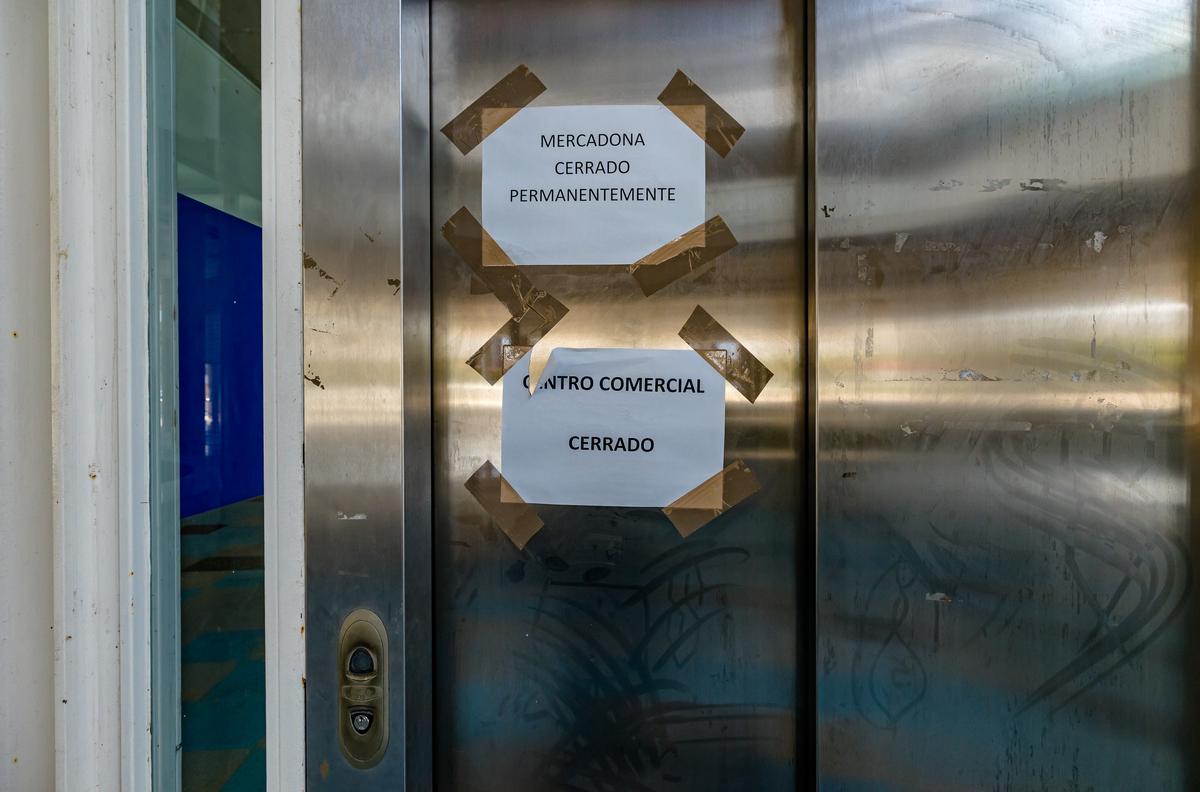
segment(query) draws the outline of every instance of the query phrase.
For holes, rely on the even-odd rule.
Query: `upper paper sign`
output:
[[[514,262],[520,265],[628,265],[705,221],[705,143],[665,106],[601,106],[524,107],[483,142],[482,225]]]
[[[725,381],[692,350],[592,349],[555,348],[532,395],[529,380],[530,355],[526,355],[503,376],[501,471],[505,480],[526,503],[642,507],[665,507],[723,470]],[[699,508],[721,508],[719,493],[712,504],[694,504]]]

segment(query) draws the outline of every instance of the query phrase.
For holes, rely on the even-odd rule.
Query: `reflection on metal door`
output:
[[[347,4],[315,0],[304,7],[305,458],[307,775],[312,789],[347,789],[361,783],[421,790],[791,789],[796,782],[807,684],[806,555],[804,470],[806,302],[802,15],[777,2],[429,3],[391,0]],[[707,479],[653,507],[513,504],[502,491],[501,410],[505,371],[519,363],[538,379],[555,349],[666,350],[659,360],[684,361],[689,387],[719,396],[702,414],[725,416],[674,436],[705,435]],[[602,116],[614,104],[666,126],[692,170],[683,182],[706,187],[674,221],[692,218],[694,228],[673,227],[640,261],[518,267],[525,253],[490,244],[482,192],[482,138],[527,109],[585,105]],[[603,194],[616,202],[670,196],[659,184]],[[605,241],[592,232],[589,255],[603,255]],[[606,159],[576,148],[562,160]],[[530,231],[517,220],[506,228],[518,237]]]
[[[432,125],[432,139],[435,642],[436,769],[440,788],[458,790],[624,789],[783,790],[795,784],[798,692],[798,551],[802,509],[804,300],[801,57],[801,20],[777,2],[434,3],[431,20]],[[539,505],[514,516],[513,505],[500,503],[501,375],[514,360],[528,355],[535,380],[555,348],[673,349],[710,351],[719,345],[687,331],[709,316],[774,375],[740,380],[731,363],[725,394],[725,498],[737,504],[686,536],[661,509]],[[625,266],[540,266],[523,268],[514,297],[511,274],[498,281],[480,257],[482,137],[491,131],[485,109],[533,107],[672,104],[672,90],[692,91],[677,103],[692,105],[710,99],[705,151],[707,246],[693,246],[694,259],[673,277],[647,286]],[[602,149],[565,149],[564,159],[606,158]],[[736,502],[741,483],[754,493]]]
[[[612,0],[608,2],[311,0],[304,14],[304,96],[308,774],[311,789],[348,789],[361,782],[423,790],[777,790],[818,780],[822,789],[1187,789],[1197,784],[1181,735],[1194,731],[1196,685],[1186,678],[1193,579],[1185,419],[1195,202],[1195,16],[1184,0],[1068,2],[814,0],[815,43],[806,49],[804,4],[758,0]],[[528,504],[503,476],[502,408],[508,371],[546,377],[554,349],[577,362],[596,349],[694,351],[725,378],[721,498],[713,506],[703,485],[663,508]],[[551,107],[667,109],[704,141],[705,200],[698,226],[639,260],[597,264],[596,214],[547,230],[511,210],[489,236],[487,146]],[[807,437],[808,297],[817,308],[816,439]],[[805,51],[815,65],[814,163],[806,159]],[[509,200],[553,200],[532,168],[526,188],[517,172]],[[811,220],[817,260],[811,288],[803,248]],[[562,161],[608,159],[577,148]],[[510,139],[499,150],[535,158]]]
[[[1062,2],[816,0],[816,33],[819,379],[820,769],[823,789],[1177,790],[1198,788],[1183,734],[1194,731],[1194,660],[1188,665],[1191,568],[1182,384],[1189,336],[1189,261],[1194,261],[1195,9],[1189,0]]]

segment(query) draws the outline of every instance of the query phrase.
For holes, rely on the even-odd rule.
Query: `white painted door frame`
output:
[[[126,0],[53,0],[50,5],[50,118],[52,449],[56,788],[63,790],[103,789],[150,790],[150,680],[149,555],[147,218],[144,5]]]
[[[148,11],[156,0],[52,0],[50,7],[51,304],[55,723],[56,788],[63,790],[95,789],[149,792],[153,781],[151,720],[152,626],[150,399],[150,217]],[[302,317],[300,199],[300,0],[263,0],[263,152],[266,672],[268,789],[293,792],[304,788],[304,621]]]
[[[305,656],[304,627],[305,623],[303,461],[303,338],[301,144],[301,0],[262,0],[262,100],[264,413],[265,471],[264,518],[267,744],[267,789],[276,792],[305,789]]]

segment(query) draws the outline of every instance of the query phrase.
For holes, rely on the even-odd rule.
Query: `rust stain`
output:
[[[329,775],[330,771],[330,765],[328,760],[323,760],[319,766],[319,770],[322,780],[328,780]]]
[[[1027,181],[1020,182],[1019,186],[1021,191],[1060,191],[1066,183],[1066,180],[1054,178],[1032,178]]]
[[[345,282],[335,278],[319,265],[313,257],[305,253],[303,256],[303,265],[306,270],[314,270],[321,279],[328,280],[336,285],[329,296],[334,297]]]

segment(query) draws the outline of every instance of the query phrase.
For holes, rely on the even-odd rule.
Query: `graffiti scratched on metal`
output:
[[[501,392],[464,363],[512,314],[490,294],[472,293],[472,269],[438,233],[433,247],[434,441],[437,768],[439,788],[459,790],[771,790],[796,788],[798,583],[795,572],[805,489],[796,486],[802,449],[804,263],[796,199],[803,184],[803,162],[797,157],[799,29],[795,18],[776,2],[705,3],[482,3],[453,0],[432,5],[433,128],[453,118],[517,64],[525,64],[546,86],[536,105],[656,104],[680,68],[745,129],[734,145],[707,151],[707,217],[719,215],[738,236],[714,227],[711,251],[640,283],[623,267],[537,267],[531,278],[570,310],[527,352],[536,379],[554,347],[687,348],[678,331],[701,304],[774,375],[753,404],[730,387],[727,396],[726,465],[741,459],[762,487],[719,516],[676,513],[687,539],[661,510],[535,506],[540,531],[511,542],[499,520],[463,484],[490,459],[503,474],[500,446]],[[437,229],[464,206],[481,222],[481,150],[465,154],[442,135],[433,135],[433,221]],[[587,159],[603,154],[572,150],[564,157]],[[700,266],[720,249],[717,265]]]
[[[819,409],[820,771],[827,788],[1179,790],[1196,786],[1180,736],[1191,721],[1187,632],[1192,588],[1182,399],[1189,332],[1189,260],[1193,258],[1193,9],[1185,0],[997,3],[816,0]]]

